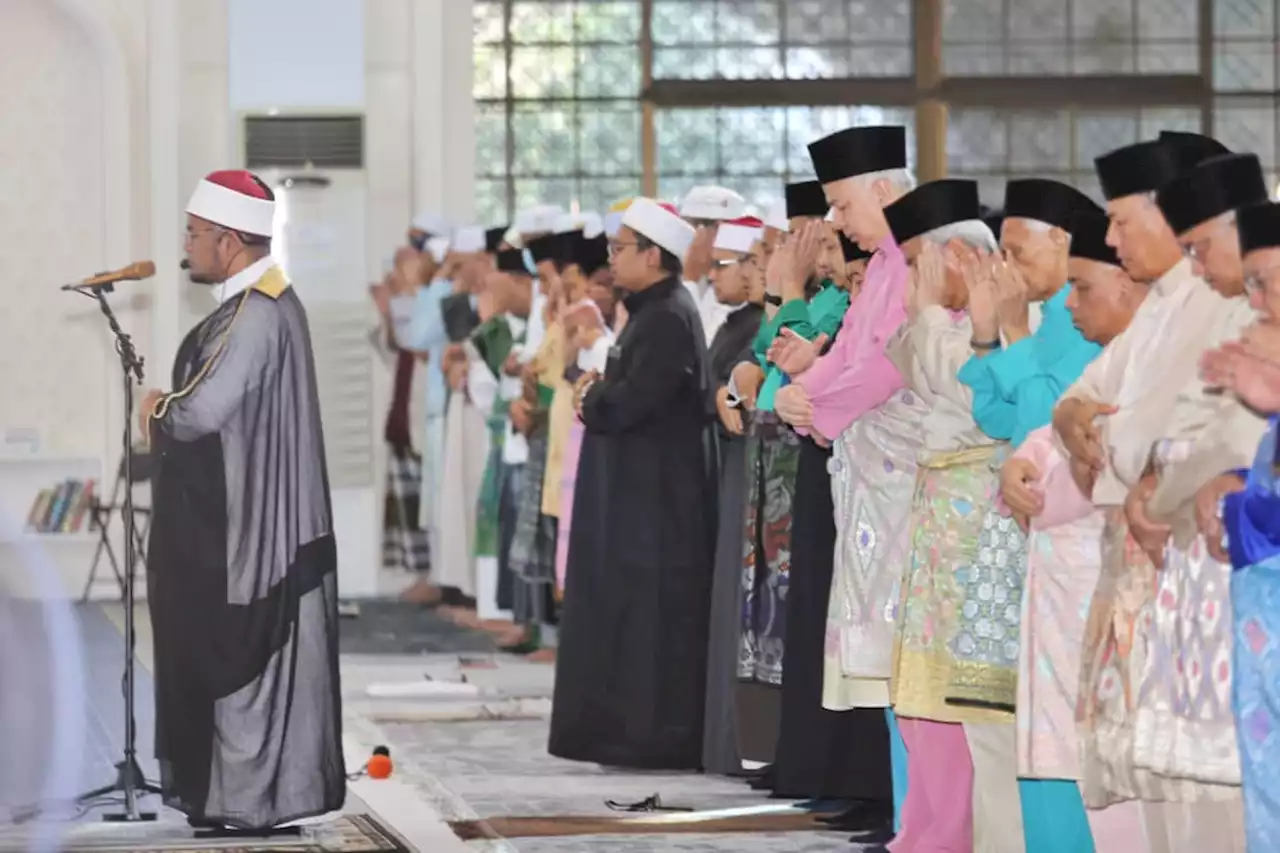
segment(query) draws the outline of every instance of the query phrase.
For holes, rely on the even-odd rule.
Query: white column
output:
[[[157,268],[152,291],[151,318],[151,350],[147,358],[147,387],[167,387],[167,377],[182,335],[182,274],[180,270],[182,229],[179,178],[179,141],[181,62],[179,53],[180,37],[178,0],[148,0],[148,91],[151,240],[151,256]]]
[[[472,77],[473,10],[471,0],[414,0],[413,10],[414,50],[414,187],[415,209],[435,209],[461,221],[474,216],[474,143]]]

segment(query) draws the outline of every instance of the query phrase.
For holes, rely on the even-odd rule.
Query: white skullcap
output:
[[[601,233],[603,229],[603,224],[600,216],[593,212],[564,213],[557,218],[553,232],[558,233],[581,231],[585,237],[593,237]]]
[[[433,237],[426,241],[425,248],[432,256],[437,263],[442,263],[447,255],[450,247],[450,240],[445,237]]]
[[[235,231],[269,238],[273,233],[275,205],[255,176],[245,170],[226,170],[211,173],[199,182],[188,203],[186,213]]]
[[[503,240],[510,247],[516,249],[523,249],[523,241],[522,234],[517,225],[512,225],[504,235]]]
[[[681,218],[678,214],[651,199],[640,197],[634,200],[626,210],[621,224],[644,236],[679,259],[683,259],[696,234],[695,229]]]
[[[785,232],[789,231],[789,221],[787,217],[787,207],[785,197],[773,203],[770,207],[764,219],[764,224],[768,227]]]
[[[755,243],[759,240],[763,233],[763,228],[759,226],[742,225],[733,223],[722,223],[717,230],[717,233],[713,248],[728,251],[743,253],[750,252]]]
[[[448,220],[438,214],[425,212],[414,217],[411,224],[413,229],[432,235],[445,235],[451,231],[451,226]]]
[[[625,211],[612,211],[606,214],[603,218],[603,230],[606,236],[610,238],[615,237],[621,227]]]
[[[485,251],[485,230],[477,226],[466,226],[454,229],[451,250],[459,253],[475,253]]]
[[[729,189],[715,186],[700,186],[691,190],[685,198],[680,207],[680,215],[685,218],[722,221],[740,218],[746,214],[747,204],[743,197]]]
[[[549,232],[554,232],[556,223],[564,212],[559,206],[551,205],[537,205],[517,213],[514,227],[522,234],[529,234]]]

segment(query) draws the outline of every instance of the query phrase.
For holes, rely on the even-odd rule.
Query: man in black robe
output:
[[[629,321],[610,353],[604,376],[587,372],[575,387],[577,407],[585,427],[576,485],[549,743],[549,753],[564,758],[637,768],[692,769],[700,767],[715,516],[715,491],[709,441],[711,384],[698,311],[681,279],[681,261],[695,233],[671,208],[639,198],[627,209],[620,232],[609,243],[616,283],[626,290]]]
[[[139,414],[158,461],[148,565],[148,595],[155,640],[156,744],[166,804],[187,814],[192,824],[257,830],[340,809],[345,797],[338,659],[336,552],[317,386],[307,319],[303,305],[270,254],[274,200],[270,189],[248,171],[215,172],[200,183],[187,208],[186,260],[193,282],[213,285],[220,305],[184,338],[175,361],[171,392],[149,391]]]

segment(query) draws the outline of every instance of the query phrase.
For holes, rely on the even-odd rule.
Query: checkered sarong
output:
[[[383,560],[385,566],[405,569],[412,572],[424,573],[430,570],[431,556],[428,535],[419,525],[419,508],[422,484],[422,462],[420,457],[410,449],[399,451],[389,448],[387,486],[385,498]]]

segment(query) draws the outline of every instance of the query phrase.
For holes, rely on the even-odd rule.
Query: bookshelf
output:
[[[90,530],[87,515],[77,532],[40,532],[27,529],[28,516],[39,493],[68,480],[95,481],[95,494],[101,495],[104,467],[102,458],[37,454],[0,454],[0,593],[26,597],[77,597],[87,575],[99,534]],[[109,569],[98,574],[104,582],[101,588],[104,596],[115,595],[114,578]]]

